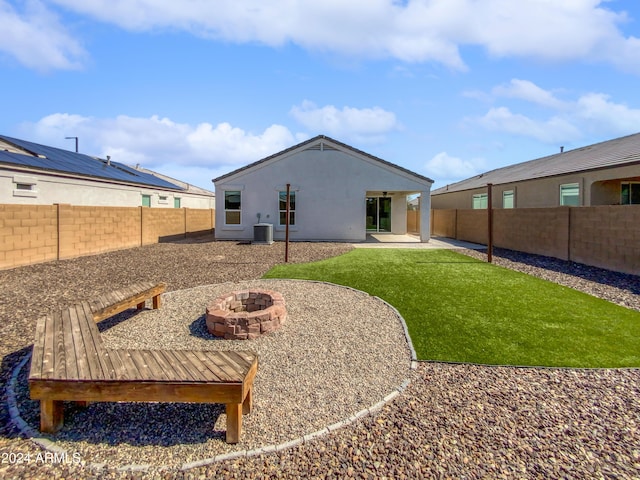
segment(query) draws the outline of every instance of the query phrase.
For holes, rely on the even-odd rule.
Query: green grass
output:
[[[422,360],[514,365],[583,367],[640,367],[640,313],[613,304],[565,287],[517,272],[475,260],[469,257],[447,250],[371,249],[355,249],[347,254],[315,263],[279,265],[266,273],[265,278],[314,279],[350,286],[382,298],[397,308],[405,319],[418,357]]]

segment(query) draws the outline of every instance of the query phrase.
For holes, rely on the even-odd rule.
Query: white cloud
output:
[[[230,0],[178,2],[171,0],[51,0],[56,4],[80,13],[136,31],[164,29],[179,29],[204,37],[240,43],[257,42],[272,46],[282,45],[289,42],[311,49],[372,58],[394,58],[408,62],[434,61],[459,70],[467,68],[459,52],[459,46],[479,46],[495,57],[523,57],[555,62],[576,60],[612,63],[620,68],[640,73],[640,39],[624,35],[618,25],[628,20],[627,15],[610,10],[616,5],[599,0],[574,0],[568,1],[546,0],[442,0],[438,1],[410,0],[399,2],[395,0],[329,0],[314,2],[299,0],[242,0]]]
[[[255,134],[225,123],[214,125],[207,123],[193,125],[174,122],[170,119],[157,116],[146,118],[121,115],[114,118],[97,118],[61,113],[57,113],[45,117],[33,124],[21,125],[25,137],[37,142],[73,149],[72,143],[65,144],[64,136],[79,136],[79,152],[103,157],[109,154],[114,161],[151,168],[162,165],[172,165],[176,168],[206,168],[218,171],[224,169],[229,170],[243,164],[253,162],[291,146],[303,138],[293,134],[284,126],[272,125],[260,133]]]
[[[85,56],[84,50],[80,44],[60,23],[57,17],[44,7],[42,3],[36,0],[27,1],[25,12],[19,12],[10,4],[4,0],[0,0],[0,23],[2,30],[0,37],[0,51],[14,58],[19,62],[27,67],[44,72],[53,69],[76,69],[80,67]]]
[[[424,170],[430,177],[435,179],[439,183],[445,181],[449,183],[465,178],[471,177],[482,172],[486,166],[485,160],[478,158],[470,160],[465,160],[452,156],[445,152],[440,152],[424,164]]]
[[[634,133],[640,130],[640,109],[631,108],[626,105],[612,102],[609,95],[598,93],[589,93],[579,98],[576,104],[575,111],[575,116],[582,120],[589,128],[590,130],[604,132],[609,132],[613,135]]]
[[[0,0],[0,22],[3,26],[0,49],[30,68],[45,70],[79,68],[85,55],[80,44],[51,11],[54,5],[61,11],[68,10],[133,31],[181,30],[205,38],[241,43],[260,43],[274,47],[292,43],[308,49],[364,58],[392,58],[405,62],[436,62],[456,70],[467,70],[459,47],[478,46],[494,57],[516,57],[555,62],[576,61],[609,63],[620,69],[640,74],[640,38],[623,34],[619,26],[630,20],[626,14],[611,10],[616,5],[600,0],[519,0],[441,0],[437,1],[415,0],[329,0],[314,2],[299,0],[230,0],[177,2],[173,0],[50,0],[47,7],[39,0],[27,0],[27,12],[21,13],[5,0]]]
[[[566,103],[559,99],[551,92],[541,88],[530,81],[517,79],[513,79],[506,85],[501,85],[493,88],[492,92],[494,96],[506,97],[520,99],[554,109],[561,109],[565,107]]]
[[[580,138],[581,134],[580,130],[569,121],[563,118],[555,116],[545,120],[535,120],[521,114],[515,114],[505,107],[499,107],[497,108],[491,108],[484,116],[477,120],[478,124],[489,130],[495,131],[506,132],[512,134],[534,138],[542,142],[552,144]]]
[[[379,107],[361,109],[345,106],[341,110],[332,105],[319,107],[311,101],[305,100],[301,105],[292,107],[290,113],[296,120],[307,128],[319,134],[326,134],[343,138],[355,138],[361,140],[378,140],[387,133],[399,128],[395,114]]]
[[[554,111],[548,118],[535,118],[535,113],[515,113],[507,106],[491,107],[484,116],[464,119],[466,123],[480,126],[488,130],[507,133],[532,138],[548,144],[568,143],[583,138],[587,133],[591,134],[619,136],[637,132],[640,124],[640,110],[611,101],[610,96],[602,93],[587,93],[574,100],[560,100],[553,93],[525,80],[513,80],[508,84],[493,88],[491,95],[483,95],[482,92],[464,93],[465,96],[478,99],[513,98],[527,101],[535,105],[541,105]]]

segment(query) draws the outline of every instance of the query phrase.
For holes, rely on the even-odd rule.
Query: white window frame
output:
[[[242,190],[224,190],[224,225],[227,226],[237,226],[242,225]],[[234,194],[237,193],[239,197],[239,208],[235,209],[227,208],[227,194]],[[239,215],[239,221],[236,223],[228,223],[227,221],[228,217],[228,213],[235,213],[236,211]]]
[[[632,198],[633,198],[631,190],[633,185],[637,186],[636,187],[636,188],[640,188],[640,182],[631,181],[627,181],[625,182],[621,182],[620,200],[620,204],[623,205],[633,205],[636,203],[632,203]],[[622,200],[622,185],[629,185],[629,202],[627,203],[623,203]]]
[[[477,194],[472,195],[472,208],[475,209],[487,209],[488,207],[488,193],[481,193]]]
[[[286,227],[286,223],[282,223],[281,219],[284,214],[286,221],[286,191],[278,191],[278,205],[279,209],[278,216],[278,225],[282,227]],[[296,226],[296,210],[297,196],[295,191],[290,191],[290,200],[293,199],[293,205],[290,205],[290,218],[293,217],[293,222],[289,222],[289,226]],[[283,194],[285,199],[284,201],[285,205],[285,209],[282,209],[280,204],[281,200],[280,199]]]
[[[33,177],[17,176],[13,176],[13,183],[14,184],[13,195],[15,197],[29,197],[34,198],[38,196],[37,183],[37,179]]]
[[[559,185],[559,206],[580,206],[581,203],[580,198],[580,184],[576,182],[571,183],[563,184]],[[571,189],[577,189],[577,195],[570,195],[572,196],[567,195],[563,195],[563,190],[568,190]],[[575,196],[577,196],[577,204],[575,205],[571,203],[565,203],[565,198],[569,197],[572,198]]]
[[[511,189],[513,190],[506,190],[502,192],[502,207],[505,209],[511,209],[515,208],[515,190]],[[508,206],[507,205],[505,201],[505,200],[509,198],[512,205]]]

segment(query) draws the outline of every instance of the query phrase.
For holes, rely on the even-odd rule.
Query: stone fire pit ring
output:
[[[287,315],[284,298],[281,293],[275,291],[262,289],[251,289],[229,292],[217,298],[206,307],[206,323],[208,331],[215,336],[233,340],[250,340],[277,329],[286,321]]]

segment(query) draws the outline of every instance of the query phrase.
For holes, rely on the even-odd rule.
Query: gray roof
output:
[[[10,145],[12,150],[0,150],[0,165],[22,167],[51,172],[56,172],[120,182],[136,184],[158,188],[176,190],[184,190],[179,186],[145,172],[140,171],[118,162],[105,160],[87,155],[53,147],[43,145],[2,135],[0,135],[0,141]]]
[[[149,174],[174,184],[180,187],[189,193],[205,196],[215,197],[215,193],[213,191],[202,188],[186,182],[182,181],[161,173],[137,165],[134,167],[130,167],[136,170],[144,173]]]
[[[640,132],[632,135],[627,136],[528,161],[493,170],[432,191],[432,195],[442,194],[484,187],[489,183],[496,185],[510,183],[527,180],[601,169],[633,164],[640,164]]]
[[[249,169],[287,153],[305,146],[310,145],[320,140],[326,140],[360,155],[366,156],[371,159],[425,181],[433,183],[433,180],[427,177],[418,174],[412,171],[372,155],[324,135],[317,135],[317,136],[262,159],[235,170],[212,180],[215,183],[221,180],[241,172]]]

